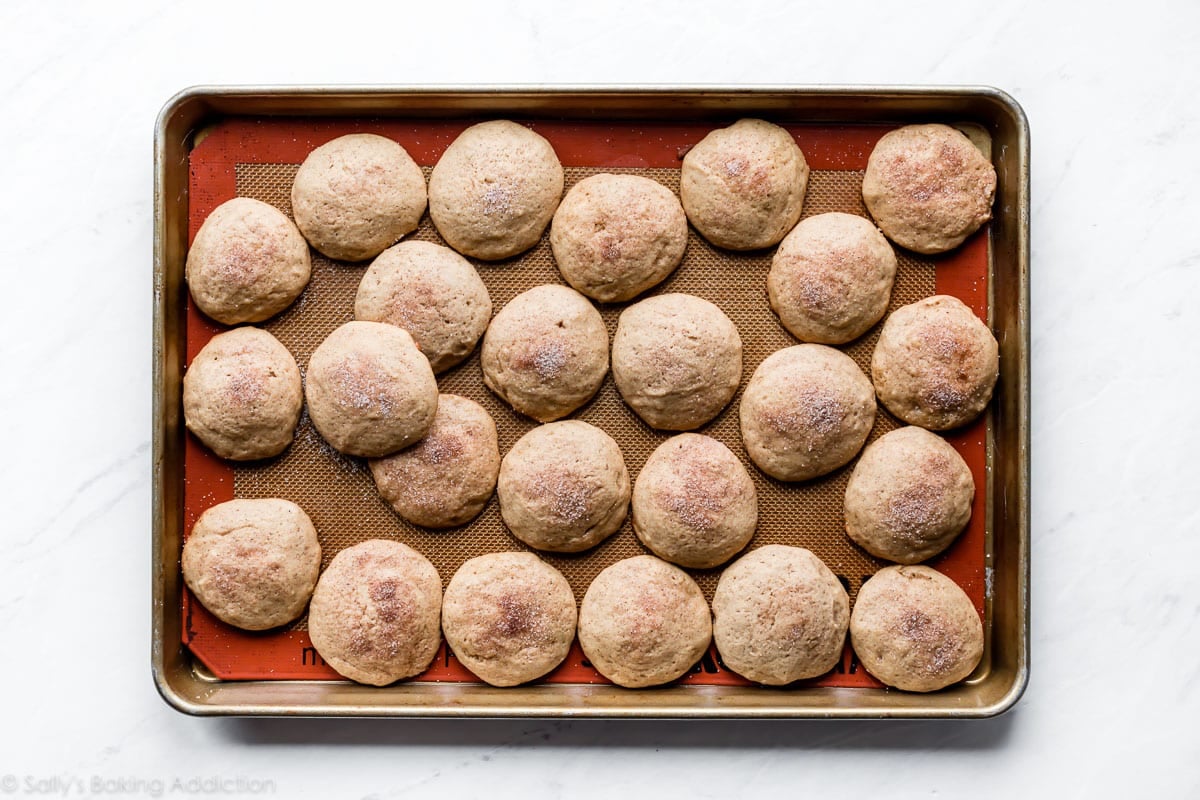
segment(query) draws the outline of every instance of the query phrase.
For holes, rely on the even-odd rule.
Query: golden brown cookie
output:
[[[437,230],[450,246],[464,254],[486,260],[500,260],[520,253],[536,244],[555,212],[563,192],[564,173],[554,149],[546,139],[528,128],[510,121],[494,120],[469,127],[448,147],[432,171],[429,188],[430,213]]]
[[[801,341],[828,344],[841,344],[858,338],[882,318],[888,306],[897,267],[897,259],[888,241],[869,220],[856,215],[834,212],[813,216],[801,221],[782,241],[773,258],[767,281],[769,303],[786,329]]]
[[[339,137],[313,150],[301,165],[295,177],[291,193],[293,212],[297,226],[314,248],[330,258],[356,262],[372,258],[416,228],[426,207],[427,193],[423,174],[404,148],[391,139],[373,134],[353,134]]]
[[[998,344],[990,329],[961,301],[949,295],[937,295],[897,309],[886,319],[872,358],[872,376],[879,399],[890,412],[905,422],[934,430],[945,430],[961,426],[973,420],[986,408],[998,377]]]
[[[310,418],[317,430],[332,447],[350,455],[380,457],[400,450],[424,436],[432,424],[438,405],[437,383],[429,364],[406,331],[385,323],[355,321],[344,324],[330,333],[312,354],[307,371],[305,389]]]
[[[393,324],[407,330],[436,373],[444,372],[468,357],[485,331],[492,314],[492,303],[487,289],[475,268],[452,249],[424,241],[407,241],[392,246],[379,255],[365,271],[356,295],[354,310],[355,319]]]
[[[864,202],[872,216],[886,235],[897,244],[920,253],[940,253],[954,248],[991,218],[997,179],[995,169],[979,149],[960,131],[942,124],[908,125],[885,134],[876,145],[869,158],[862,185]]]
[[[625,402],[651,427],[666,430],[693,430],[712,420],[731,400],[741,380],[742,368],[742,343],[737,328],[719,307],[704,299],[686,294],[673,293],[654,296],[636,303],[621,313],[613,342],[612,363],[614,380]]]
[[[742,119],[729,127],[712,131],[686,153],[682,163],[680,191],[682,204],[689,220],[706,240],[719,247],[735,250],[749,250],[767,247],[778,243],[800,218],[809,175],[809,168],[802,152],[789,132],[779,126],[757,119]]]
[[[777,351],[759,365],[743,393],[740,408],[741,433],[749,457],[768,475],[784,481],[801,481],[827,474],[849,462],[861,449],[874,423],[876,409],[874,393],[870,381],[849,356],[833,348],[815,344],[803,344]]]
[[[822,675],[835,668],[843,653],[850,613],[848,594],[832,571],[817,556],[803,548],[781,545],[770,545],[753,550],[729,566],[722,574],[713,598],[714,638],[723,662],[732,670],[754,681],[769,685],[781,685]]]
[[[183,407],[186,426],[219,457],[239,461],[267,458],[282,452],[292,441],[302,408],[302,388],[300,370],[291,354],[271,333],[246,325],[214,336],[193,359],[183,377]]]
[[[606,568],[593,580],[582,601],[579,614],[579,638],[583,651],[596,670],[617,685],[631,688],[654,686],[669,682],[685,674],[704,654],[712,638],[712,628],[709,608],[699,587],[684,571],[653,556],[645,555],[622,560]]]
[[[482,680],[494,686],[505,687],[519,685],[543,676],[563,662],[574,638],[577,619],[575,599],[569,584],[560,572],[531,553],[489,553],[469,560],[455,573],[446,590],[443,603],[442,622],[446,640],[458,660]]]
[[[598,544],[618,529],[626,518],[631,493],[629,476],[620,450],[615,441],[602,430],[585,422],[570,420],[543,425],[532,430],[517,441],[502,461],[497,487],[502,520],[517,538],[534,548],[556,552],[578,552]]]
[[[253,199],[238,197],[222,203],[205,219],[189,248],[185,268],[185,276],[192,298],[201,311],[213,319],[228,325],[263,321],[283,311],[300,295],[310,279],[311,265],[307,243],[290,219],[273,206]]]
[[[744,547],[754,535],[757,522],[757,497],[754,485],[742,462],[720,441],[700,434],[684,433],[666,440],[650,455],[635,482],[632,495],[632,518],[634,531],[642,542],[659,557],[684,567],[707,569],[724,563]]]
[[[422,673],[432,661],[440,645],[441,580],[434,566],[419,552],[400,542],[376,539],[363,542],[338,552],[321,575],[311,600],[308,621],[309,635],[318,654],[340,675],[360,683],[381,686]]]
[[[629,300],[663,281],[681,262],[687,243],[687,220],[680,202],[673,192],[654,180],[640,176],[601,173],[584,179],[571,188],[556,211],[551,225],[550,240],[555,260],[564,279],[578,291],[599,302],[620,302]]]
[[[908,426],[887,433],[867,447],[855,466],[847,486],[844,506],[846,531],[850,538],[874,556],[903,564],[914,564],[936,556],[950,546],[969,521],[975,488],[970,470],[956,450],[942,438],[919,427]]]
[[[386,457],[370,460],[369,465],[379,493],[401,517],[417,525],[434,528],[452,527],[464,524],[477,516],[490,499],[495,487],[500,465],[496,425],[488,412],[474,401],[454,395],[440,394],[432,426],[417,443]]]
[[[291,622],[302,614],[317,582],[321,553],[317,533],[310,519],[298,505],[282,499],[236,499],[210,507],[197,520],[183,547],[181,562],[184,580],[201,604],[221,620],[236,627],[249,630],[265,630]]]
[[[882,569],[864,583],[857,596],[850,623],[852,645],[860,661],[869,673],[887,685],[908,691],[925,692],[937,690],[967,678],[979,663],[983,652],[983,628],[980,616],[966,594],[954,581],[926,566],[890,566]]]
[[[608,370],[608,339],[603,320],[594,306],[578,292],[566,286],[553,284],[535,287],[513,298],[494,318],[486,331],[481,351],[481,363],[485,384],[517,411],[542,422],[556,421],[584,405],[599,389]]]

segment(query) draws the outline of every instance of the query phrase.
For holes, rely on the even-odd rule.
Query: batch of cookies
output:
[[[468,525],[496,493],[504,524],[525,546],[553,553],[585,552],[618,531],[631,510],[634,532],[650,552],[609,565],[592,581],[579,606],[564,575],[530,551],[495,553],[467,560],[446,585],[429,559],[400,541],[376,538],[339,551],[322,573],[317,531],[302,508],[284,499],[236,499],[205,510],[185,541],[181,570],[195,598],[223,622],[249,630],[274,629],[307,613],[314,648],[341,676],[381,686],[425,671],[444,639],[459,661],[489,685],[513,686],[541,678],[563,662],[576,635],[591,665],[621,687],[659,686],[685,675],[714,641],[724,665],[754,682],[779,686],[825,674],[840,661],[848,632],[862,666],[887,685],[918,692],[939,689],[968,677],[981,659],[984,635],[978,612],[958,584],[922,563],[944,551],[967,525],[976,486],[966,463],[938,433],[970,423],[988,405],[998,373],[997,340],[968,307],[951,296],[930,297],[894,311],[884,323],[868,376],[841,349],[884,318],[897,269],[895,244],[924,254],[950,251],[989,219],[997,177],[988,159],[959,131],[943,125],[910,125],[884,135],[869,158],[862,193],[872,219],[839,212],[800,218],[810,170],[792,134],[772,123],[748,119],[710,133],[683,157],[679,195],[646,176],[601,174],[583,179],[563,197],[564,171],[550,142],[524,125],[497,120],[468,127],[445,151],[428,180],[398,142],[372,134],[345,135],[313,150],[296,173],[291,195],[294,222],[273,206],[243,197],[221,204],[202,224],[187,255],[186,278],[196,308],[226,326],[192,359],[182,387],[186,425],[217,457],[237,461],[273,458],[289,447],[305,404],[314,429],[339,453],[366,458],[380,495],[405,521],[435,529]],[[636,298],[669,277],[683,258],[690,223],[712,246],[741,251],[777,246],[765,289],[771,308],[799,343],[766,357],[746,384],[738,411],[745,454],[760,471],[781,482],[811,481],[857,460],[845,494],[846,533],[869,554],[894,562],[863,584],[852,612],[846,590],[826,564],[805,548],[768,544],[737,557],[753,538],[759,513],[753,480],[729,446],[698,432],[732,401],[742,379],[742,343],[737,327],[715,303],[683,293]],[[335,329],[313,352],[303,376],[292,354],[270,333],[252,325],[281,313],[302,293],[311,274],[310,247],[337,261],[366,262],[351,321]],[[671,432],[632,482],[617,442],[600,427],[568,417],[594,396],[610,369],[621,398],[652,429]],[[487,288],[472,262],[512,259],[538,243],[548,226],[552,254],[566,283],[531,287],[494,314]],[[438,391],[437,375],[466,360],[481,340],[482,383],[517,412],[540,422],[501,457],[495,421],[478,402]],[[726,566],[710,605],[687,570]],[[877,401],[906,425],[864,446],[875,421]],[[416,228],[426,209],[447,246],[401,239]],[[626,303],[611,344],[596,303]]]

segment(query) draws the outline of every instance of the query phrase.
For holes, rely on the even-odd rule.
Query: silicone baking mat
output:
[[[290,449],[272,460],[239,465],[217,459],[188,433],[185,461],[185,516],[187,530],[207,507],[234,497],[282,497],[298,503],[312,517],[321,537],[324,565],[341,549],[368,538],[395,538],[410,544],[434,562],[445,584],[466,559],[488,552],[528,549],[503,527],[495,496],[476,521],[449,531],[429,531],[403,521],[378,496],[364,460],[340,455],[322,440],[304,415]],[[759,525],[749,549],[776,542],[806,547],[823,559],[844,583],[853,600],[864,580],[885,564],[853,545],[843,531],[842,500],[852,464],[822,479],[791,485],[768,478],[750,463],[740,440],[737,411],[744,384],[767,355],[796,343],[768,307],[765,284],[773,249],[741,255],[713,248],[692,230],[682,264],[668,280],[647,294],[685,292],[706,298],[722,308],[739,328],[744,347],[743,384],[726,410],[699,431],[719,439],[744,461],[759,493]],[[290,186],[299,164],[315,146],[353,131],[377,133],[398,141],[427,172],[455,136],[474,120],[275,119],[229,119],[202,133],[190,157],[189,242],[213,207],[237,195],[266,201],[290,216]],[[687,150],[713,128],[713,124],[587,123],[523,119],[552,143],[565,168],[567,187],[596,172],[624,172],[648,176],[678,191],[680,162]],[[241,632],[214,619],[185,589],[182,606],[184,644],[220,679],[337,679],[312,648],[304,617],[289,627],[262,633]],[[837,210],[866,216],[860,193],[862,170],[875,143],[888,126],[819,126],[787,123],[812,168],[803,216]],[[331,261],[313,251],[313,278],[301,298],[280,316],[261,324],[290,349],[303,370],[314,348],[329,332],[352,317],[354,295],[365,266]],[[899,268],[889,310],[935,293],[954,294],[987,321],[987,227],[952,253],[936,258],[897,249]],[[971,467],[977,488],[969,529],[932,566],[956,580],[983,614],[985,593],[986,417],[947,437]],[[571,416],[601,426],[619,443],[632,479],[655,447],[670,435],[650,429],[622,402],[609,375],[594,400]],[[498,311],[515,295],[537,284],[562,282],[545,237],[523,256],[497,263],[474,261]],[[512,411],[483,385],[477,353],[439,378],[439,391],[463,395],[483,404],[496,420],[502,454],[537,423]],[[566,575],[579,600],[596,573],[618,560],[646,552],[628,522],[599,547],[577,555],[538,554]],[[879,687],[858,665],[848,645],[836,670],[804,685]],[[694,684],[746,684],[711,651],[679,682]],[[576,642],[565,663],[542,681],[569,683],[605,682],[586,661]],[[477,681],[443,645],[430,668],[415,680]],[[187,361],[221,328],[188,304]],[[862,338],[842,348],[867,372],[879,325]],[[720,575],[719,569],[690,571],[709,599]],[[426,214],[411,238],[443,243]],[[599,306],[611,338],[624,303]],[[871,441],[899,423],[880,407]]]

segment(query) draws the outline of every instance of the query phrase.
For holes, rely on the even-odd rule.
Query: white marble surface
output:
[[[232,796],[250,780],[282,797],[363,797],[842,796],[1200,796],[1200,623],[1200,537],[1196,479],[1200,258],[1196,180],[1200,172],[1200,5],[1191,0],[1120,6],[1036,2],[891,4],[754,2],[594,3],[568,13],[551,2],[337,4],[7,2],[0,5],[0,326],[0,403],[5,427],[0,534],[0,685],[4,687],[0,788],[21,794],[135,796],[183,794],[173,780],[220,777],[229,782],[196,791]],[[1014,711],[996,720],[965,723],[667,723],[195,720],[167,708],[152,687],[149,666],[151,130],[159,106],[178,89],[196,83],[467,83],[484,82],[880,83],[991,84],[1011,92],[1027,110],[1033,131],[1033,671],[1029,691]]]

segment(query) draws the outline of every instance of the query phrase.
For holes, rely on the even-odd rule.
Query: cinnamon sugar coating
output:
[[[841,344],[857,339],[883,317],[888,305],[897,268],[897,257],[886,239],[869,220],[856,215],[833,212],[810,217],[800,222],[781,243],[774,256],[767,281],[769,303],[788,331],[802,341],[829,344]]]
[[[664,280],[681,262],[687,243],[687,220],[679,200],[668,188],[649,178],[633,175],[602,173],[585,178],[571,188],[555,213],[551,227],[550,240],[555,261],[565,280],[583,294],[602,302],[619,302],[629,300]]]
[[[400,516],[417,525],[435,528],[453,527],[467,523],[481,512],[493,494],[500,466],[496,426],[488,412],[472,400],[449,394],[440,394],[436,413],[430,429],[417,443],[386,457],[370,460],[369,465],[379,493]]]
[[[303,291],[311,276],[311,263],[307,243],[290,219],[273,206],[253,199],[240,197],[221,203],[204,221],[189,248],[185,268],[186,280],[193,299],[202,312],[216,321],[229,325],[266,320],[287,308]]]
[[[975,489],[971,472],[957,451],[938,435],[915,426],[907,426],[887,433],[868,446],[855,466],[847,486],[844,506],[846,531],[850,538],[874,556],[903,564],[914,564],[934,557],[950,546],[969,521]]]
[[[417,227],[427,203],[425,179],[420,169],[401,145],[386,137],[366,133],[341,136],[313,150],[297,170],[291,192],[291,201],[297,226],[314,248],[330,258],[356,262],[373,258]]]
[[[294,503],[280,499],[234,499],[209,508],[197,520],[184,545],[181,559],[183,579],[203,606],[224,622],[246,630],[267,630],[287,623],[302,615],[317,582],[321,551],[316,530],[306,513]]]
[[[770,545],[753,550],[724,570],[713,597],[714,638],[722,660],[732,670],[756,682],[771,685],[782,685],[828,673],[842,657],[850,613],[847,593],[832,571],[808,549],[783,545]]]
[[[186,426],[219,457],[237,461],[257,460],[277,455],[290,445],[301,413],[303,395],[300,371],[293,356],[275,337],[265,330],[244,326],[214,336],[193,359],[183,378],[183,408]]]
[[[770,246],[779,242],[800,218],[809,175],[809,168],[802,152],[790,133],[777,125],[759,119],[742,119],[728,127],[712,131],[686,153],[681,170],[680,196],[687,217],[705,239],[719,247],[735,250],[752,250]]]
[[[609,367],[607,330],[598,311],[584,296],[567,286],[549,284],[533,288],[513,298],[494,318],[485,333],[481,353],[481,363],[485,384],[517,411],[541,422],[553,421],[570,414],[591,399],[600,387]]]
[[[537,243],[559,204],[564,187],[564,172],[552,146],[545,138],[525,126],[506,120],[493,120],[468,127],[450,144],[432,171],[429,186],[429,205],[431,218],[439,233],[451,247],[466,255],[487,260],[498,260],[517,255]]]
[[[575,599],[567,580],[560,572],[531,553],[489,553],[469,560],[455,573],[446,590],[443,605],[442,622],[447,642],[460,662],[485,682],[495,686],[515,686],[541,677],[555,668],[566,658],[574,637],[577,620]]]
[[[954,248],[991,218],[997,179],[995,169],[978,148],[960,131],[942,124],[907,125],[884,135],[870,154],[862,185],[863,200],[872,216],[886,235],[897,244],[920,253],[940,253]]]
[[[570,420],[543,425],[533,429],[516,442],[502,461],[497,487],[500,509],[504,523],[517,538],[534,548],[556,552],[578,552],[598,544],[617,530],[626,518],[631,492],[629,476],[620,450],[615,441],[602,430],[585,422]]]
[[[311,355],[307,372],[305,389],[310,417],[318,432],[337,450],[351,455],[378,457],[395,452],[423,437],[433,422],[438,402],[437,384],[429,363],[405,330],[385,323],[354,321],[342,325],[327,336]]]
[[[664,430],[693,430],[713,420],[731,400],[740,382],[742,373],[742,341],[735,325],[717,305],[689,294],[672,293],[653,296],[626,308],[620,316],[613,342],[612,357],[613,378],[624,401],[651,427]]]
[[[653,556],[645,555],[618,561],[599,573],[588,588],[580,606],[578,635],[582,649],[595,668],[608,679],[621,686],[635,688],[659,685],[679,678],[700,659],[711,641],[712,629],[709,607],[696,583],[682,570]]]
[[[739,410],[742,438],[751,460],[768,475],[784,481],[808,480],[828,473],[848,463],[861,449],[874,423],[876,408],[871,382],[850,357],[833,348],[815,344],[802,344],[776,351],[759,365],[743,393]]]
[[[381,686],[418,674],[428,667],[440,645],[441,581],[436,569],[423,555],[406,545],[395,541],[374,539],[363,542],[338,552],[321,575],[311,600],[308,623],[312,644],[324,660],[341,675],[360,683]]]
[[[492,314],[492,303],[487,289],[475,268],[461,256],[448,248],[424,241],[406,241],[388,248],[373,261],[364,273],[356,295],[354,309],[355,319],[389,323],[407,330],[436,373],[441,373],[460,363],[469,356],[486,329]]]
[[[742,463],[724,444],[709,436],[685,432],[666,440],[650,455],[635,482],[632,498],[633,528],[639,539],[659,557],[684,567],[707,569],[724,563],[745,546],[754,534],[757,521],[757,497],[753,482]]]
[[[982,659],[983,647],[983,627],[978,613],[965,592],[951,579],[926,566],[893,566],[882,569],[864,583],[857,596],[850,623],[852,644],[859,659],[870,674],[887,684],[903,690],[921,692],[935,691],[967,678]]]
[[[889,411],[907,423],[935,430],[956,428],[973,420],[985,409],[991,397],[999,372],[998,343],[989,329],[963,302],[949,295],[936,295],[898,309],[889,316],[883,327],[872,358],[872,376],[879,399]]]

